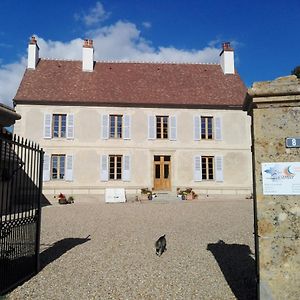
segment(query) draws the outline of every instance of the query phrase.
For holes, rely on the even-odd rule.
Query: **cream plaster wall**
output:
[[[153,188],[153,155],[171,155],[171,182],[173,192],[178,187],[191,187],[201,193],[233,193],[250,194],[252,189],[251,172],[250,130],[250,118],[245,112],[237,110],[223,110],[155,108],[65,106],[17,105],[16,110],[23,118],[15,123],[14,132],[19,135],[39,143],[47,154],[74,154],[73,182],[57,181],[44,182],[44,193],[55,193],[59,191],[68,191],[84,193],[103,193],[105,187],[123,187],[132,192],[144,187]],[[101,182],[100,177],[100,154],[131,154],[131,178],[130,182],[115,181]],[[43,138],[44,113],[74,113],[75,135],[74,140],[62,139],[53,139],[47,140]],[[197,182],[193,180],[194,169],[193,160],[194,155],[223,155],[224,182],[207,181]],[[131,116],[131,140],[115,140],[111,139],[101,140],[101,125],[100,118],[101,114],[127,114]],[[163,140],[148,140],[148,115],[175,115],[177,119],[177,141]],[[222,117],[222,129],[223,141],[208,140],[194,141],[193,130],[194,126],[192,118],[196,115]]]

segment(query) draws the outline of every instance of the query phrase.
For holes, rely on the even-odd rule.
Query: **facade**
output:
[[[174,191],[178,188],[189,187],[201,194],[251,194],[251,184],[250,117],[241,109],[247,90],[234,68],[233,51],[227,43],[223,45],[220,64],[135,63],[119,62],[94,62],[92,40],[85,40],[83,50],[83,61],[68,61],[39,59],[37,41],[33,38],[29,44],[28,66],[14,100],[17,112],[22,115],[22,119],[15,124],[15,132],[20,135],[24,135],[38,142],[45,150],[44,169],[44,194],[54,195],[60,192],[76,194],[103,194],[106,188],[125,188],[127,194],[135,194],[142,188],[149,188],[158,191]]]

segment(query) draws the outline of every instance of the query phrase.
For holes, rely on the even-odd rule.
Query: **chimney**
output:
[[[83,46],[82,59],[82,70],[87,72],[91,72],[93,71],[94,63],[94,53],[93,44],[93,40],[87,39],[85,39],[84,42]]]
[[[36,66],[38,62],[39,58],[39,48],[37,44],[37,40],[36,40],[35,36],[32,36],[29,43],[28,48],[28,63],[27,68],[30,69],[36,69]]]
[[[220,54],[220,64],[225,75],[226,74],[235,74],[234,61],[234,51],[230,44],[230,42],[226,42],[222,43],[222,50]]]

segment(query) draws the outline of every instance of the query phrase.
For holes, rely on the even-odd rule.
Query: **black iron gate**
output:
[[[41,207],[40,203],[42,188],[42,184],[43,150],[37,145],[33,143],[15,136],[0,134],[0,222],[0,295],[4,294],[8,291],[38,272],[39,268],[39,253],[40,235]]]

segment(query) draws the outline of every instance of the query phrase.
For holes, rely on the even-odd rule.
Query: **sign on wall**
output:
[[[300,162],[277,162],[275,163],[262,163],[262,169],[263,191],[263,195],[300,195]]]

